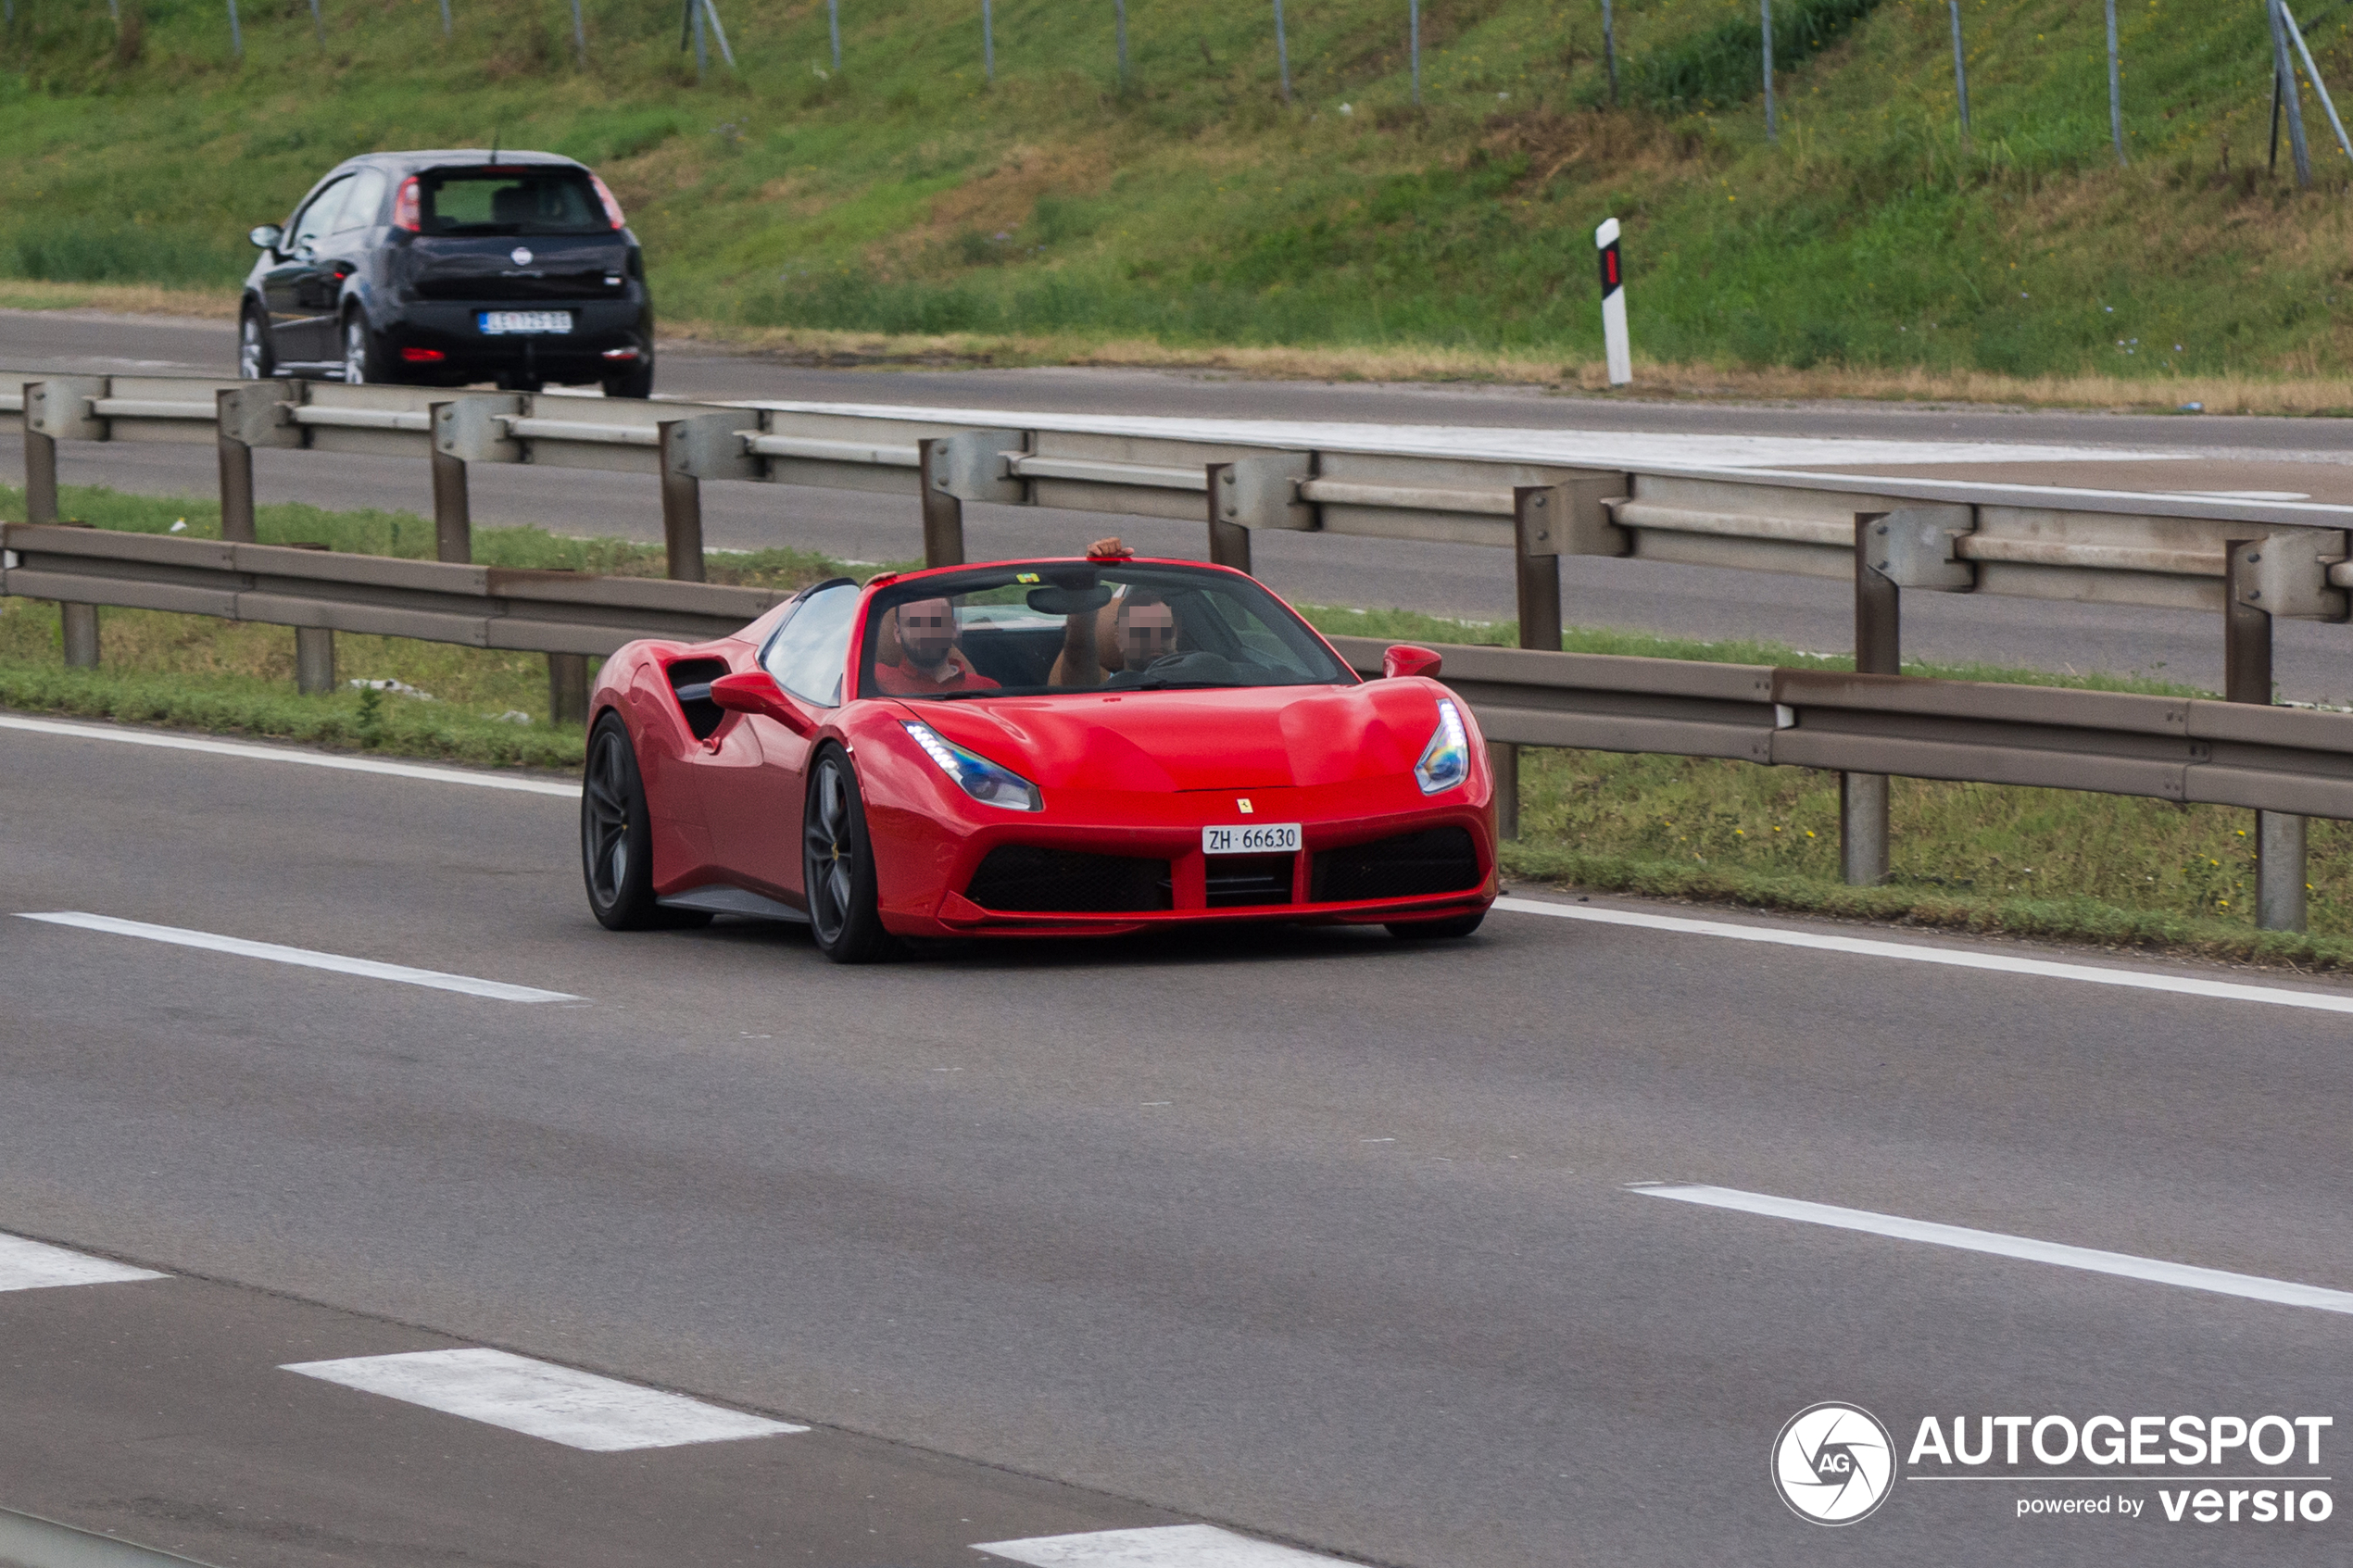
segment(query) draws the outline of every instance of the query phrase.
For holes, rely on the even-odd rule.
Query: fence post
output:
[[[69,669],[97,669],[100,663],[100,626],[98,606],[83,603],[61,603],[61,633],[65,664]]]
[[[836,74],[839,74],[842,68],[842,56],[838,11],[838,0],[827,0],[827,8],[832,66]]]
[[[1516,595],[1521,648],[1560,652],[1563,636],[1559,558],[1564,555],[1623,556],[1630,546],[1628,534],[1612,521],[1604,501],[1627,495],[1626,475],[1596,472],[1550,484],[1514,487]],[[1499,837],[1515,840],[1519,835],[1519,748],[1516,744],[1490,741],[1487,747],[1494,784]]]
[[[1959,0],[1948,0],[1950,14],[1960,133],[1965,143],[1970,134],[1969,98]]]
[[[581,69],[585,71],[590,64],[585,32],[585,22],[581,0],[572,0],[571,11],[576,52]]]
[[[1604,54],[1608,83],[1609,99],[1612,108],[1619,107],[1619,89],[1617,67],[1615,50],[1613,0],[1602,0]]]
[[[1762,56],[1765,120],[1768,142],[1778,142],[1778,133],[1774,83],[1774,73],[1771,0],[1760,0],[1762,21]]]
[[[1291,90],[1288,61],[1287,37],[1281,0],[1273,0],[1273,9],[1277,48],[1278,70],[1282,101],[1287,105],[1291,102]]]
[[[2127,165],[2120,109],[2120,69],[2118,28],[2115,0],[2105,0],[2106,31],[2112,137],[2120,167]]]
[[[993,30],[993,13],[990,0],[982,0],[984,76],[987,82],[993,84],[994,69]]]
[[[1128,84],[1129,64],[1126,0],[1114,0],[1118,85],[1121,92],[1125,92]]]
[[[2246,539],[2230,541],[2225,586],[2225,701],[2270,705],[2272,700],[2273,613],[2260,607],[2259,569],[2270,540]],[[2305,819],[2299,815],[2259,810],[2256,813],[2257,874],[2256,922],[2259,929],[2301,931],[2306,928],[2308,874]]]
[[[233,56],[240,59],[243,56],[242,35],[236,0],[227,0],[227,8],[233,48]]]
[[[1227,504],[1221,494],[1234,486],[1231,463],[1211,463],[1207,465],[1207,491],[1208,560],[1248,574],[1253,571],[1250,528],[1225,515]]]
[[[1419,106],[1422,100],[1421,84],[1420,19],[1419,0],[1409,0],[1409,53],[1411,74],[1411,100],[1414,105]]]
[[[440,14],[444,31],[445,38],[452,36],[453,21],[450,9],[450,0],[439,0]]]
[[[35,524],[56,524],[58,521],[57,451],[56,438],[37,429],[32,420],[27,417],[23,422],[26,508],[26,521]],[[24,406],[29,411],[40,383],[25,383]]]

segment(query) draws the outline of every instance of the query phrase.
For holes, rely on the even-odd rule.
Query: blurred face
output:
[[[900,610],[899,632],[900,644],[910,662],[929,669],[947,658],[955,639],[954,611],[945,598],[911,602]]]
[[[1149,604],[1131,607],[1123,613],[1122,640],[1126,662],[1130,669],[1142,669],[1155,660],[1176,651],[1176,629],[1173,608],[1166,604]]]

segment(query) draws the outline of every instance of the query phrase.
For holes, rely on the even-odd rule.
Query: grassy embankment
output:
[[[1606,213],[1626,221],[1638,349],[1649,387],[2014,397],[2294,408],[2351,408],[2344,159],[2314,142],[2328,189],[2304,196],[2261,172],[2268,50],[2259,8],[2153,0],[2126,8],[2127,169],[2109,154],[2099,11],[2062,0],[1966,0],[1976,140],[1957,135],[1945,6],[1937,0],[1789,0],[1779,11],[1782,136],[1768,145],[1753,78],[1754,9],[1724,0],[1630,0],[1617,9],[1627,107],[1603,107],[1597,5],[1489,0],[1426,8],[1424,105],[1409,106],[1401,18],[1385,0],[1327,0],[1291,6],[1294,103],[1280,103],[1262,6],[1132,6],[1132,83],[1114,82],[1111,9],[1011,0],[997,7],[998,82],[982,84],[975,21],[962,0],[865,0],[844,10],[846,70],[826,68],[824,8],[798,0],[731,0],[725,10],[743,69],[694,86],[670,14],[617,0],[587,0],[592,68],[570,60],[566,7],[457,4],[458,35],[445,44],[433,0],[327,1],[324,51],[300,6],[254,12],[236,64],[214,4],[128,0],[120,39],[99,7],[23,6],[0,55],[0,272],[36,282],[220,291],[244,271],[244,228],[276,217],[333,158],[369,147],[488,142],[555,147],[598,163],[632,207],[667,320],[824,354],[1217,362],[1274,372],[1478,375],[1590,382],[1598,347],[1589,233]],[[2353,81],[2353,38],[2340,16],[2314,39],[2325,69]]]
[[[2335,967],[2353,965],[2353,863],[2338,823],[2313,823],[2311,937],[2255,934],[2251,922],[2253,859],[2246,812],[2065,792],[1897,780],[1893,882],[1876,889],[1847,888],[1837,881],[1835,776],[1715,760],[1531,750],[1523,770],[1523,837],[1506,859],[1514,872],[1587,886],[2115,944],[2162,944],[2216,955]],[[578,728],[547,725],[545,663],[536,657],[349,634],[338,638],[340,673],[347,679],[399,681],[439,700],[349,690],[311,699],[293,693],[293,637],[289,630],[146,612],[103,611],[105,667],[94,672],[64,670],[53,607],[0,599],[0,707],[157,723],[493,765],[576,769],[584,739]],[[416,557],[430,551],[432,524],[410,514],[260,508],[259,530],[266,542],[326,541],[340,548]],[[621,541],[566,539],[526,528],[478,531],[477,558],[498,564],[649,573],[661,570],[656,550]],[[1690,642],[1614,631],[1576,630],[1564,640],[1572,650],[1837,668],[1847,662],[1764,644]],[[1310,609],[1327,632],[1437,642],[1515,642],[1510,624],[1467,624],[1403,610]],[[192,535],[217,534],[217,511],[205,505],[69,489],[65,511],[98,525],[161,533],[183,518]],[[713,580],[794,585],[833,573],[841,564],[786,550],[711,558]],[[2067,680],[2019,671],[1914,664],[1914,673],[2180,692],[2152,682]],[[19,498],[0,487],[0,514]]]

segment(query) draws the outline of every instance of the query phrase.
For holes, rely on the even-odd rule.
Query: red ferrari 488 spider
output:
[[[1380,922],[1401,936],[1459,936],[1475,930],[1496,895],[1492,778],[1472,713],[1424,671],[1437,663],[1424,649],[1391,649],[1386,679],[1364,681],[1294,612],[1247,574],[1192,562],[1091,557],[947,568],[812,585],[730,637],[703,645],[636,641],[605,663],[593,695],[583,807],[585,879],[595,917],[612,929],[697,923],[723,912],[807,922],[826,956],[849,963],[881,957],[900,936],[1110,934],[1211,920]]]

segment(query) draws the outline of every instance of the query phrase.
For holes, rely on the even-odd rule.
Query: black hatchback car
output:
[[[452,150],[370,154],[341,163],[311,190],[284,227],[258,226],[249,237],[263,253],[245,282],[240,328],[240,374],[248,378],[292,374],[367,383],[459,385],[489,381],[508,390],[536,390],[547,383],[600,384],[608,395],[645,397],[653,390],[654,327],[640,248],[613,196],[592,171],[573,160],[539,152]]]

